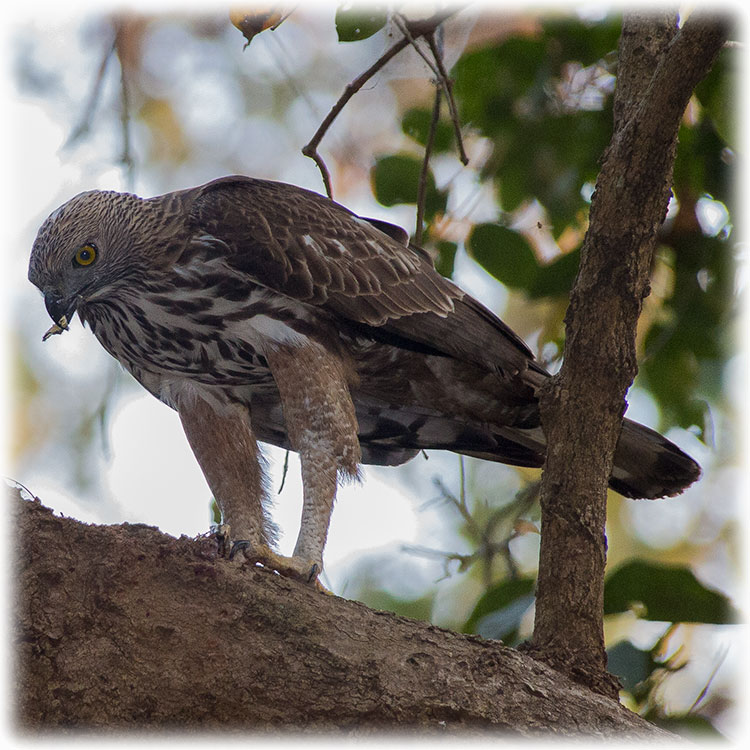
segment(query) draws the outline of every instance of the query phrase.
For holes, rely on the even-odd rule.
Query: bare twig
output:
[[[320,171],[329,198],[333,197],[330,174],[325,162],[317,150],[321,141],[334,121],[351,98],[356,93],[395,56],[412,42],[416,38],[434,33],[436,28],[456,11],[451,11],[434,15],[430,18],[415,22],[408,22],[409,37],[404,36],[389,49],[371,66],[345,88],[343,93],[334,105],[312,138],[302,149],[302,153],[315,161]]]
[[[460,470],[460,479],[461,485],[459,497],[457,497],[447,488],[438,476],[433,480],[435,485],[439,490],[442,496],[440,499],[447,501],[456,508],[472,534],[478,537],[481,536],[480,530],[477,525],[466,502],[465,488],[464,487],[465,479],[463,459],[461,457]]]
[[[328,197],[333,198],[330,174],[324,162],[317,149],[322,139],[336,118],[354,94],[391,59],[409,44],[409,40],[404,37],[386,52],[369,68],[351,83],[347,85],[344,91],[321,124],[311,140],[302,149],[302,153],[315,161],[320,171]]]
[[[469,569],[474,562],[478,559],[479,555],[478,551],[469,554],[463,555],[459,553],[452,553],[418,545],[402,545],[401,550],[406,553],[425,558],[431,558],[443,561],[443,574],[438,581],[451,577],[450,562],[458,562],[458,572],[461,573]]]
[[[444,66],[442,58],[442,54],[436,43],[434,33],[426,36],[426,39],[434,57],[439,74],[438,79],[441,83],[445,92],[451,118],[453,124],[457,147],[462,164],[467,165],[469,161],[468,157],[465,151],[460,127],[460,123],[453,93],[453,84]]]
[[[32,500],[36,501],[41,502],[37,496],[27,487],[22,483],[8,476],[4,475],[3,479],[9,487],[12,487],[16,489],[21,490],[29,496]],[[21,494],[21,499],[24,499]]]
[[[409,41],[417,53],[423,60],[435,77],[436,81],[440,78],[440,73],[438,69],[432,61],[419,45],[417,40],[412,35],[409,29],[407,20],[400,14],[394,14],[393,18],[394,22],[401,32]]]
[[[109,63],[115,53],[117,41],[117,32],[115,32],[114,37],[109,44],[103,55],[86,101],[80,121],[70,134],[65,144],[66,147],[71,146],[89,131],[92,119],[97,107],[106,71]]]
[[[118,53],[120,61],[121,76],[120,79],[120,93],[121,107],[120,120],[122,139],[122,150],[120,161],[126,171],[126,178],[129,189],[133,189],[134,185],[134,179],[135,163],[132,155],[130,133],[130,107],[126,68]]]
[[[112,58],[116,55],[119,61],[121,73],[120,82],[120,90],[121,110],[120,117],[123,146],[120,161],[126,170],[128,183],[132,188],[134,166],[129,129],[129,116],[130,108],[125,66],[119,51],[122,29],[122,25],[116,21],[114,25],[114,34],[103,55],[92,84],[81,119],[68,138],[65,147],[71,146],[89,132],[101,93],[107,69]]]
[[[426,54],[412,35],[406,20],[401,14],[395,14],[393,20],[396,25],[430,69],[435,77],[437,88],[431,123],[426,145],[418,189],[415,241],[417,245],[421,245],[422,241],[427,179],[431,154],[440,113],[441,99],[441,90],[445,93],[456,137],[456,142],[460,160],[464,165],[468,164],[468,158],[464,149],[456,107],[452,91],[452,83],[443,64],[440,46],[436,40],[434,31],[424,36],[434,59],[433,60]]]
[[[540,480],[533,482],[518,491],[513,501],[493,511],[486,520],[478,521],[469,508],[466,498],[464,464],[461,456],[460,473],[460,489],[458,497],[447,488],[440,478],[436,477],[433,482],[440,492],[439,500],[446,501],[457,510],[464,522],[467,532],[475,547],[471,553],[447,552],[418,545],[406,545],[402,547],[403,551],[424,557],[443,559],[444,577],[450,576],[449,563],[456,561],[459,565],[458,572],[464,572],[477,562],[483,563],[482,571],[484,585],[487,590],[494,583],[493,572],[493,563],[499,555],[507,565],[509,579],[518,578],[518,570],[509,548],[509,543],[517,535],[512,527],[518,520],[537,500],[541,484]],[[510,524],[508,532],[498,541],[493,538],[499,533],[498,529],[503,523]]]
[[[433,57],[434,63],[422,49],[413,37],[405,20],[400,14],[396,14],[393,20],[432,72],[438,85],[443,89],[448,103],[451,120],[453,124],[456,138],[456,143],[461,162],[466,165],[469,161],[464,148],[460,127],[460,122],[452,89],[453,83],[443,63],[442,46],[436,38],[436,33],[440,33],[440,29],[424,35]]]
[[[440,114],[441,100],[441,88],[436,88],[435,95],[435,99],[429,131],[426,143],[422,166],[419,179],[417,199],[417,210],[415,234],[415,243],[420,246],[422,243],[425,207],[427,188],[427,180],[429,172],[429,164]]]

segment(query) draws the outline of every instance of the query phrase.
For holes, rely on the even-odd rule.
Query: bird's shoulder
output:
[[[437,273],[427,253],[409,244],[408,233],[402,228],[379,219],[364,218],[322,195],[290,184],[240,176],[221,178],[196,189],[188,196],[190,224],[195,237],[220,247],[228,266],[261,284],[291,297],[314,304],[327,304],[336,312],[361,322],[378,325],[391,318],[422,312],[448,313],[453,309],[453,301],[464,293]]]

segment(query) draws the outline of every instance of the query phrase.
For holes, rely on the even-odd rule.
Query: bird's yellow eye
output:
[[[87,244],[80,247],[76,252],[73,260],[75,265],[82,266],[89,266],[95,261],[97,254],[96,248],[92,244]]]

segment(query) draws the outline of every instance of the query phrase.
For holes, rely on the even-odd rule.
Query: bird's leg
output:
[[[224,527],[223,532],[233,539],[247,541],[255,551],[266,551],[274,540],[275,530],[272,523],[267,519],[263,506],[266,495],[261,455],[252,430],[248,410],[239,405],[216,402],[194,390],[185,390],[178,399],[178,412],[187,438],[222,513]]]
[[[322,570],[322,558],[338,482],[342,478],[357,478],[361,454],[357,434],[357,422],[348,384],[352,377],[347,377],[344,361],[316,343],[308,342],[301,346],[281,345],[270,347],[265,354],[280,394],[284,418],[291,445],[300,455],[303,489],[303,506],[300,531],[290,563],[300,576],[314,582]]]

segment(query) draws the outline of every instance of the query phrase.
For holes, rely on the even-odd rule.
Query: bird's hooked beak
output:
[[[44,295],[45,306],[54,323],[46,332],[41,339],[44,343],[51,335],[59,334],[68,329],[70,319],[75,311],[78,301],[76,297],[72,299],[64,299],[53,293],[49,292]]]

